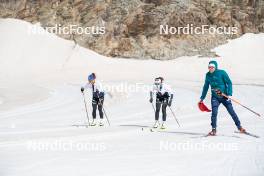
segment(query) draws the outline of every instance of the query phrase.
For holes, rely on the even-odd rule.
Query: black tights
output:
[[[166,121],[166,109],[168,104],[168,100],[160,101],[161,100],[156,100],[156,109],[155,116],[155,120],[159,120],[159,115],[161,107],[162,109],[162,120],[165,121]]]
[[[101,99],[97,98],[94,97],[92,101],[92,106],[93,110],[92,113],[93,119],[96,119],[96,115],[97,105],[98,107],[100,117],[100,119],[103,119],[103,104],[104,100],[102,97]]]

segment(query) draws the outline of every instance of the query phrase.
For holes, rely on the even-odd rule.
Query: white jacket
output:
[[[104,93],[105,91],[103,87],[101,82],[99,81],[95,81],[95,82],[92,86],[92,84],[88,82],[84,87],[84,89],[90,89],[92,93],[92,94],[96,92],[97,90],[99,93],[102,92]],[[94,88],[93,90],[93,86],[94,84]]]
[[[173,93],[172,90],[170,86],[164,83],[160,84],[162,85],[156,85],[154,84],[151,91],[152,95],[155,93],[155,94],[160,92],[161,94],[162,95],[163,95],[167,92],[169,95],[170,97]]]

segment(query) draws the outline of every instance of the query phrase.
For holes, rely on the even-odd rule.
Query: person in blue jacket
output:
[[[212,129],[209,133],[209,135],[216,135],[217,121],[218,108],[220,104],[223,104],[232,118],[235,123],[236,126],[240,132],[245,132],[245,130],[241,125],[240,121],[235,111],[234,110],[230,99],[223,96],[223,94],[227,95],[228,97],[233,95],[232,94],[232,83],[226,71],[218,69],[218,65],[216,61],[210,61],[208,67],[209,70],[206,74],[205,82],[203,87],[202,94],[200,98],[200,102],[202,102],[205,98],[209,88],[210,85],[211,89],[211,94],[212,92],[211,101],[212,112],[211,117],[211,123]]]

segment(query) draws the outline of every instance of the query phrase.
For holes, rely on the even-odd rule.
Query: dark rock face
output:
[[[59,24],[63,27],[71,25],[76,25],[83,28],[88,28],[89,34],[80,34],[76,33],[66,34],[56,34],[66,39],[74,40],[80,45],[86,47],[106,56],[117,57],[148,59],[172,59],[186,55],[193,55],[212,56],[216,55],[209,50],[216,46],[225,43],[227,39],[238,37],[245,33],[251,32],[255,33],[264,32],[264,0],[11,0],[0,0],[0,16],[3,18],[16,18],[25,20],[34,23],[40,22],[43,27],[54,26]],[[237,27],[237,32],[235,35],[206,33],[202,35],[200,34],[176,34],[172,33],[164,34],[160,34],[160,25],[171,27],[183,27],[190,24],[197,26],[207,25],[210,27]]]

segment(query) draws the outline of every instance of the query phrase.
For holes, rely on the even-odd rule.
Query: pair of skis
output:
[[[162,129],[163,128],[156,128],[150,127],[148,128],[141,128],[142,131],[146,131],[155,132],[159,132],[166,131],[166,128]]]
[[[78,127],[84,127],[88,128],[89,127],[95,127],[93,128],[98,127],[104,127],[104,125],[94,125],[88,124],[86,125],[73,125],[71,126]]]
[[[260,138],[260,136],[250,133],[246,131],[245,132],[235,131],[235,133],[248,135],[249,136],[257,138]]]
[[[250,133],[246,131],[244,132],[236,131],[233,133],[242,134],[256,138],[260,138],[260,136]],[[201,136],[204,137],[217,136],[219,136],[217,134],[215,135],[205,134],[207,135]]]
[[[140,129],[143,131],[158,132],[162,132],[166,131],[166,129],[156,128],[150,127],[148,128],[144,128]],[[254,134],[246,131],[245,132],[235,131],[234,132],[234,133],[239,134],[245,135],[256,138],[260,138],[260,136]],[[202,137],[218,136],[224,136],[222,135],[216,135],[218,134],[214,135],[207,134],[200,137]],[[231,136],[228,136],[228,137],[232,137]],[[232,136],[233,137],[234,137],[236,136]]]

